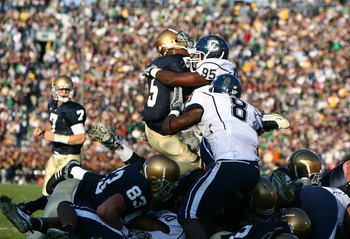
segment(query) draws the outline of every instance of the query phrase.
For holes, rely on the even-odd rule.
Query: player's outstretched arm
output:
[[[263,117],[262,122],[263,120],[263,127],[264,131],[269,131],[277,129],[287,129],[291,127],[291,124],[288,119],[281,115],[276,113],[270,113],[268,114],[264,114]]]
[[[117,153],[120,158],[125,164],[134,163],[143,163],[146,159],[140,156],[134,152],[128,147],[123,144],[119,136],[112,130],[101,124],[97,124],[90,128],[87,132],[88,137],[92,140],[97,141],[109,149]]]

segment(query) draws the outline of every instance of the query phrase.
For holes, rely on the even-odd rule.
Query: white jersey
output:
[[[327,187],[323,187],[332,193],[336,199],[337,200],[338,212],[337,226],[343,226],[343,221],[346,209],[350,203],[350,199],[348,195],[346,194],[341,190],[337,188]]]
[[[211,81],[215,79],[220,75],[225,74],[232,74],[238,77],[237,69],[233,64],[233,63],[228,60],[224,59],[212,58],[208,58],[197,63],[196,68],[196,72],[201,75],[205,77],[208,81]]]
[[[245,160],[258,161],[257,150],[259,142],[258,141],[258,133],[262,128],[262,113],[252,105],[242,100],[229,95],[225,93],[220,93],[204,92],[201,90],[195,90],[189,99],[186,103],[186,110],[188,110],[199,105],[204,110],[201,121],[198,125],[204,137],[207,139],[213,153],[214,160],[223,159]]]
[[[208,58],[197,63],[197,65],[196,72],[201,75],[205,77],[205,79],[211,82],[212,80],[216,79],[219,75],[226,74],[232,74],[238,77],[238,73],[237,69],[233,64],[233,63],[228,60],[224,59],[212,58]],[[210,85],[205,85],[198,88],[196,89],[201,91],[208,92],[210,88]]]
[[[182,227],[178,222],[177,217],[178,216],[170,211],[161,211],[161,215],[157,216],[158,219],[169,227],[170,231],[169,233],[165,233],[160,231],[147,231],[148,233],[152,235],[152,239],[184,239],[186,238]]]

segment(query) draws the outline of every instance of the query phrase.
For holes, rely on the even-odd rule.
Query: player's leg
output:
[[[42,217],[58,217],[57,211],[57,207],[60,202],[65,201],[72,201],[72,195],[74,190],[77,186],[79,184],[80,180],[74,179],[68,179],[58,184],[55,189],[48,201],[48,202],[44,210]],[[31,233],[29,233],[26,238],[27,239],[41,239],[45,237],[45,235],[40,232],[35,231],[37,232]]]
[[[234,195],[239,192],[244,195],[250,192],[259,181],[260,174],[258,168],[253,164],[245,163],[219,162],[209,169],[208,172],[193,184],[185,201],[179,211],[179,220],[185,231],[187,238],[200,238],[206,235],[204,229],[199,220],[204,219],[210,215],[225,204],[228,200],[233,199]]]
[[[78,229],[84,229],[79,231],[79,232],[83,238],[97,237],[106,238],[120,239],[124,238],[121,232],[109,226],[97,215],[95,211],[88,208],[77,205],[72,205],[75,210],[77,216],[78,222]]]
[[[80,164],[81,157],[78,153],[77,155],[52,155],[47,163],[45,170],[45,175],[43,185],[43,193],[44,195],[48,195],[52,193],[53,189],[52,185],[50,184],[53,177],[54,178],[62,177],[61,172],[65,172],[64,166],[65,167],[68,163],[68,165],[72,162],[74,162],[74,164]]]
[[[81,167],[80,160],[72,159],[70,160],[65,160],[67,163],[64,165],[50,177],[46,185],[46,192],[50,194],[52,194],[53,191],[57,184],[69,178],[76,178],[71,173],[73,167],[78,166],[80,169]],[[81,178],[77,178],[77,179],[81,179],[82,177]],[[84,170],[85,172],[87,171],[85,170]]]
[[[45,170],[45,174],[42,187],[42,194],[46,196],[49,195],[46,190],[46,186],[48,181],[53,174],[57,171],[56,168],[56,166],[54,160],[54,155],[51,155],[51,156],[47,162],[46,163]]]
[[[193,169],[201,167],[201,161],[198,155],[190,150],[188,146],[183,143],[177,135],[169,135],[165,136],[158,133],[145,126],[145,134],[146,132],[148,142],[152,147],[154,149],[160,153],[173,159],[178,162],[182,174],[183,173]]]
[[[58,216],[57,212],[57,208],[58,204],[62,201],[71,201],[73,200],[72,196],[75,189],[78,185],[80,181],[81,180],[73,179],[68,179],[58,184],[55,189],[48,201],[43,214],[43,217],[53,217]]]
[[[63,201],[58,204],[57,210],[57,214],[58,212],[61,227],[59,228],[52,228],[48,229],[47,234],[49,238],[79,238],[77,232],[77,230],[78,218],[74,208],[72,207],[72,203],[67,201]]]
[[[52,228],[47,231],[48,236],[54,238],[80,238],[78,237],[87,238],[97,237],[100,238],[107,238],[120,239],[124,238],[121,232],[107,225],[96,213],[96,211],[91,209],[87,207],[77,205],[67,201],[62,201],[64,202],[59,203],[57,210],[62,228]]]

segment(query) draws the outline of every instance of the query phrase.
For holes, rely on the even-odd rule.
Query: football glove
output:
[[[194,152],[199,149],[200,144],[202,136],[200,136],[200,130],[196,127],[191,127],[191,128],[183,130],[181,132],[179,136],[181,141],[187,145],[189,146],[190,150]]]
[[[182,87],[174,87],[174,89],[170,94],[170,114],[174,114],[177,116],[178,116],[183,112],[184,108],[183,98]]]
[[[123,149],[122,145],[121,140],[117,134],[110,129],[105,126],[106,125],[98,124],[89,129],[87,132],[88,137],[92,140],[100,142],[103,145],[113,151],[119,149]]]
[[[264,114],[262,119],[263,123],[263,127],[264,131],[270,131],[276,129],[285,129],[290,128],[291,125],[288,119],[287,119],[281,115],[276,113],[271,113],[269,114]]]
[[[157,67],[158,66],[152,64],[152,65],[146,68],[141,75],[140,78],[141,79],[145,80],[146,79],[149,77],[157,78],[156,77],[156,73],[161,70],[161,69]]]

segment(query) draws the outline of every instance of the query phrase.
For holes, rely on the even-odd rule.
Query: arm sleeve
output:
[[[124,162],[126,165],[129,164],[133,164],[138,163],[142,164],[144,163],[146,159],[145,158],[140,156],[134,152],[129,160],[128,160]]]

